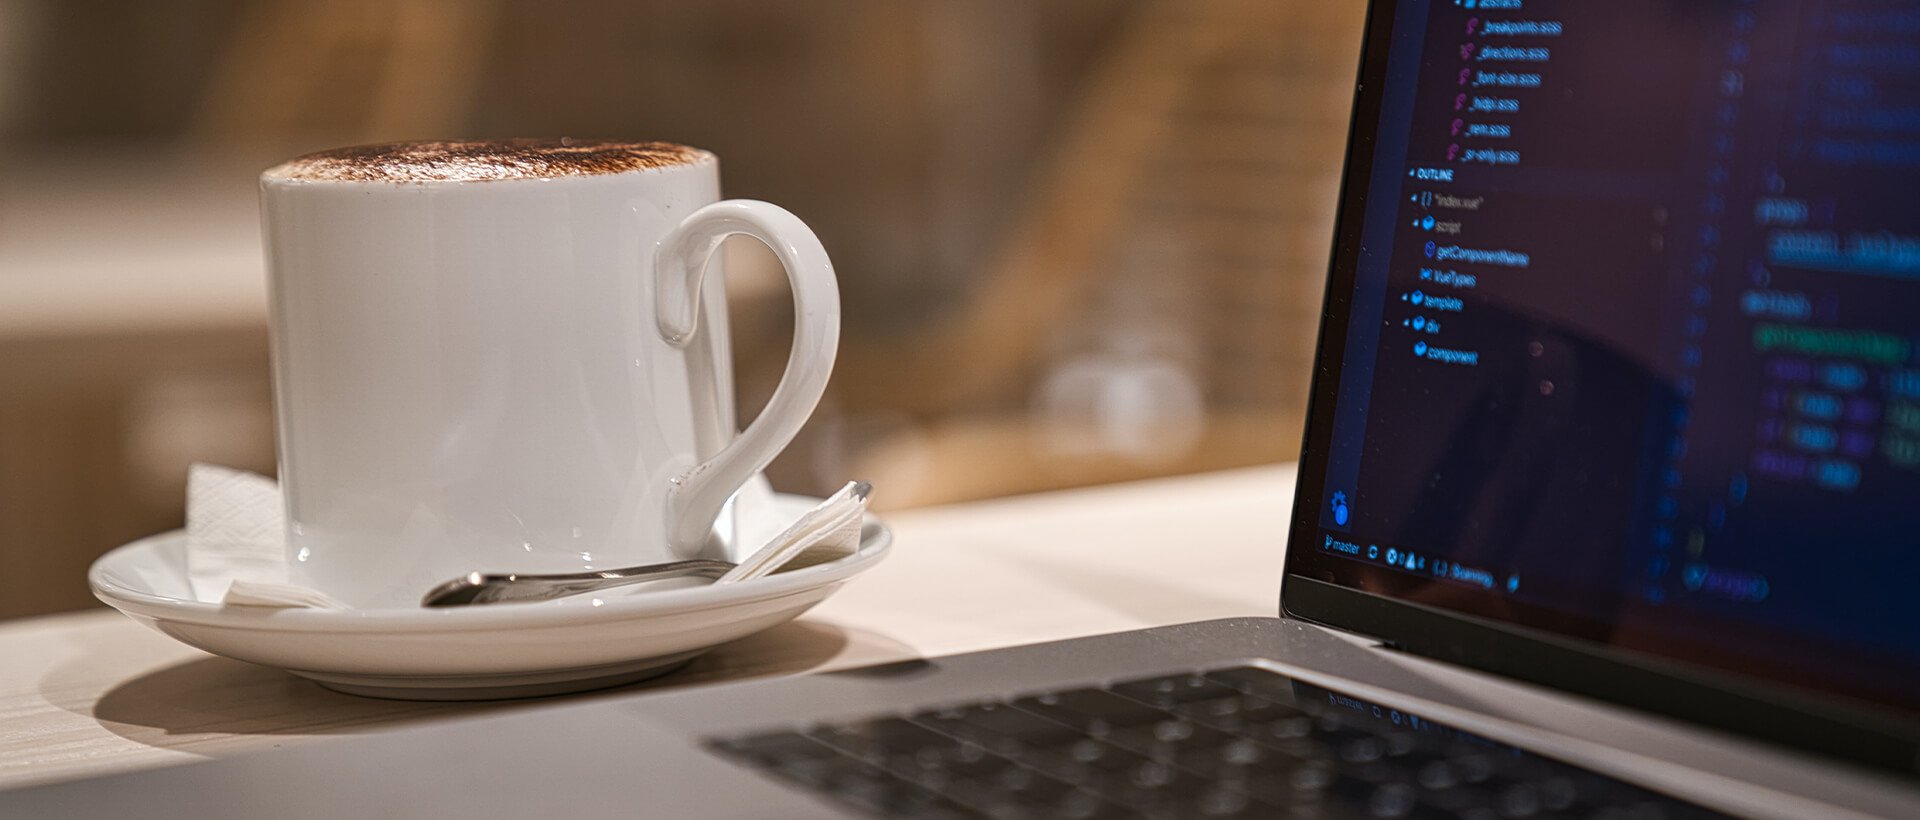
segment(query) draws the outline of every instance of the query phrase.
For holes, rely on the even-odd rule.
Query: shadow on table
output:
[[[217,657],[205,657],[160,668],[119,683],[90,704],[67,704],[65,698],[47,698],[79,714],[88,715],[106,729],[126,739],[156,747],[187,747],[225,735],[279,736],[356,734],[444,716],[488,714],[514,709],[632,693],[639,690],[663,691],[686,686],[800,673],[818,669],[848,650],[849,642],[858,641],[857,657],[910,658],[912,652],[890,638],[860,631],[856,636],[834,625],[805,622],[791,622],[714,649],[680,671],[654,680],[571,696],[510,701],[443,703],[384,700],[336,693],[280,670]],[[43,691],[68,688],[57,669],[42,681]]]

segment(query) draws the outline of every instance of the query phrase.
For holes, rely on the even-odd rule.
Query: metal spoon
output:
[[[702,577],[717,579],[736,567],[735,563],[718,560],[695,559],[625,568],[566,574],[489,574],[475,572],[441,583],[426,594],[421,603],[423,607],[442,607],[549,600],[587,592],[676,577]]]
[[[422,599],[422,607],[444,607],[548,600],[651,581],[680,577],[704,577],[717,580],[737,567],[736,563],[718,560],[696,559],[606,570],[561,574],[490,574],[475,572],[447,581],[433,588]],[[744,577],[758,577],[791,565],[808,552],[811,548],[792,555],[780,556],[778,562],[758,566]],[[844,491],[863,503],[870,497],[871,485],[863,481],[855,481]],[[757,552],[749,561],[762,558]]]

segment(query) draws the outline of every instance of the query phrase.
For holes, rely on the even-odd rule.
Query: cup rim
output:
[[[330,154],[360,150],[369,151],[448,143],[503,143],[517,140],[422,140],[352,146],[311,153],[289,159],[259,172],[259,181],[264,186],[317,186],[409,188],[426,187],[459,187],[486,184],[580,182],[592,180],[630,178],[637,175],[666,174],[686,170],[709,168],[717,164],[718,156],[711,151],[687,145],[662,141],[625,140],[595,140],[586,142],[607,142],[633,146],[656,146],[684,153],[684,158],[652,164],[637,161],[629,167],[606,169],[588,168],[560,173],[441,178],[428,177],[296,175],[295,169],[303,165],[326,161]],[[564,138],[558,140],[523,140],[527,142],[570,142]]]

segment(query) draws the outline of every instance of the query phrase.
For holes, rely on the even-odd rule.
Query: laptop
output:
[[[1370,11],[1291,531],[1245,535],[1289,546],[1278,617],[1208,622],[828,674],[550,706],[348,740],[0,795],[3,816],[1182,817],[1920,817],[1920,524],[1920,90],[1920,2],[1784,0],[1375,0]]]

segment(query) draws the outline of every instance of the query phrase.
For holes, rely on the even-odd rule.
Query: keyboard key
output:
[[[1259,804],[1247,791],[1216,784],[1205,789],[1184,802],[1183,809],[1188,810],[1181,816],[1214,817],[1231,817],[1272,816],[1275,808]]]
[[[1473,784],[1487,783],[1494,775],[1495,767],[1493,756],[1483,751],[1469,750],[1462,753],[1456,754],[1451,760],[1462,782]]]
[[[1413,732],[1403,731],[1394,731],[1381,736],[1387,747],[1387,756],[1396,758],[1404,757],[1424,748],[1431,749],[1431,744],[1422,743],[1422,738]]]
[[[1206,778],[1163,761],[1148,759],[1126,769],[1108,772],[1087,787],[1111,801],[1131,809],[1147,811],[1172,808],[1188,804],[1215,785]]]
[[[886,765],[898,774],[919,781],[938,780],[942,782],[956,778],[972,778],[990,775],[1015,764],[1009,759],[992,753],[982,746],[968,742],[962,742],[951,748],[924,747],[911,754],[887,757]]]
[[[1238,691],[1283,703],[1292,703],[1294,690],[1291,679],[1274,672],[1256,667],[1248,666],[1214,670],[1205,673],[1207,677],[1232,687]]]
[[[1414,812],[1416,805],[1413,789],[1403,785],[1390,784],[1376,787],[1368,797],[1366,804],[1368,814],[1377,818],[1394,818],[1407,817]]]
[[[1238,690],[1228,685],[1197,674],[1188,674],[1135,680],[1114,685],[1111,691],[1156,706],[1168,707],[1176,704],[1215,699],[1237,694]]]
[[[1336,775],[1327,786],[1328,793],[1336,797],[1340,804],[1352,807],[1364,816],[1386,820],[1402,818],[1423,820],[1428,817],[1451,817],[1451,813],[1438,811],[1433,806],[1420,804],[1416,787],[1401,783],[1376,783],[1345,775]]]
[[[1263,744],[1242,738],[1210,750],[1190,750],[1179,754],[1175,759],[1176,765],[1211,779],[1236,783],[1245,783],[1257,778],[1282,775],[1307,762]]]
[[[1454,788],[1460,783],[1459,776],[1452,765],[1444,761],[1435,760],[1425,763],[1416,771],[1416,781],[1421,787],[1430,791],[1442,791]]]
[[[1250,695],[1237,694],[1226,697],[1179,704],[1173,707],[1174,711],[1200,722],[1220,728],[1238,731],[1242,726],[1262,725],[1286,718],[1304,716],[1302,712],[1288,705],[1276,703]]]
[[[1286,769],[1263,771],[1247,779],[1245,783],[1247,790],[1262,801],[1281,806],[1316,804],[1328,801],[1328,791],[1336,775],[1330,767],[1317,763],[1303,763]]]
[[[1365,764],[1377,761],[1386,755],[1386,744],[1379,737],[1363,736],[1346,741],[1339,746],[1338,752],[1341,760],[1350,764]]]
[[[1102,800],[1092,793],[1084,790],[1076,790],[1057,801],[1052,809],[1055,813],[1048,817],[1053,818],[1068,818],[1072,820],[1108,820],[1108,818],[1134,818],[1135,814],[1109,801]]]
[[[1192,818],[1268,818],[1301,816],[1261,802],[1243,790],[1219,786],[1209,786],[1197,794],[1181,795],[1160,803],[1140,807],[1140,816],[1162,820],[1188,820]]]
[[[1052,747],[1069,744],[1085,736],[1082,732],[1066,725],[1001,703],[988,703],[945,709],[913,715],[913,722],[947,735],[983,744],[997,750]]]
[[[837,753],[831,748],[823,745],[798,732],[780,731],[726,740],[715,744],[716,748],[729,754],[751,759],[768,766],[792,758],[811,758],[832,757]]]
[[[770,768],[775,774],[829,791],[836,792],[857,787],[870,782],[892,780],[892,775],[882,768],[865,761],[837,754],[829,757],[789,758]]]
[[[1148,725],[1129,727],[1111,732],[1104,738],[1109,742],[1153,757],[1170,759],[1185,752],[1196,750],[1210,751],[1238,739],[1235,735],[1187,720],[1174,718]]]
[[[1083,730],[1099,733],[1113,729],[1151,723],[1171,717],[1166,711],[1114,693],[1097,689],[1079,689],[1014,700],[1015,706]]]
[[[811,739],[853,755],[869,759],[882,758],[897,755],[911,756],[923,749],[950,749],[959,746],[962,741],[900,718],[887,718],[856,724],[817,730],[808,734]]]
[[[1084,739],[1068,746],[1040,752],[1027,756],[1025,761],[1039,769],[1069,782],[1088,783],[1098,780],[1113,772],[1127,770],[1152,759],[1137,752],[1095,739]]]
[[[1511,785],[1501,791],[1495,798],[1495,808],[1503,818],[1529,818],[1539,814],[1542,809],[1542,803],[1538,788],[1534,784],[1522,782]]]
[[[995,802],[976,807],[980,815],[997,820],[1059,820],[1064,817],[1070,820],[1132,820],[1140,815],[1083,790],[1072,790],[1047,801],[1034,803],[1024,802],[1012,795],[998,795]]]
[[[874,813],[890,817],[935,818],[963,818],[973,816],[973,812],[966,807],[930,790],[900,780],[866,780],[847,784],[831,792],[836,798]]]
[[[1493,809],[1494,793],[1482,788],[1471,786],[1455,786],[1439,791],[1423,788],[1418,796],[1421,803],[1455,816],[1494,818],[1498,816]]]
[[[1072,785],[1052,777],[1019,766],[1010,766],[992,776],[956,781],[942,791],[956,802],[990,811],[996,809],[1004,814],[1010,806],[1034,808],[1052,808],[1062,806],[1077,789]]]
[[[1307,738],[1315,732],[1317,722],[1312,718],[1304,715],[1279,717],[1261,724],[1250,724],[1247,728],[1252,736],[1270,738],[1280,740],[1291,740]]]
[[[1564,812],[1572,808],[1579,798],[1578,788],[1572,779],[1564,776],[1549,776],[1538,783],[1541,805],[1547,810],[1553,812]]]

